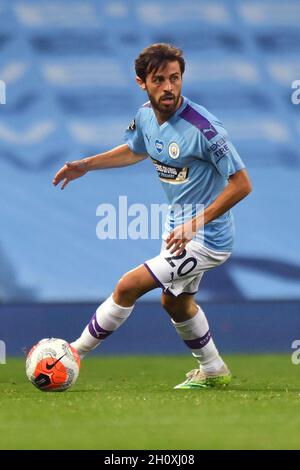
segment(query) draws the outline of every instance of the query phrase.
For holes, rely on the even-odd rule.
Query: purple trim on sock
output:
[[[98,324],[96,316],[96,312],[91,319],[88,325],[88,328],[91,335],[95,338],[100,340],[104,339],[110,335],[113,331],[108,331],[104,329]]]
[[[208,331],[203,337],[202,335],[202,337],[190,340],[184,340],[185,344],[191,349],[200,349],[207,345],[207,344],[211,338],[211,334],[209,330]]]
[[[218,134],[217,130],[214,127],[206,118],[188,104],[184,109],[179,115],[180,117],[196,127],[197,127],[206,138],[209,141]]]

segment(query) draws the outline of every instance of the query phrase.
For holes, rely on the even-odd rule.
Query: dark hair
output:
[[[152,72],[156,73],[159,68],[165,64],[170,61],[178,61],[182,75],[184,73],[185,67],[185,63],[184,59],[182,55],[182,50],[173,46],[169,44],[161,43],[156,43],[158,44],[153,44],[142,50],[142,51],[136,59],[135,62],[135,67],[136,75],[140,78],[145,82],[148,74]]]

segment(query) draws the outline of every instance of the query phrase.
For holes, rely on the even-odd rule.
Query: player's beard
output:
[[[148,96],[151,104],[153,108],[157,111],[166,119],[170,117],[174,114],[178,107],[179,103],[181,99],[181,94],[179,93],[180,94],[176,97],[173,93],[167,93],[158,99],[160,100],[155,99],[148,91]],[[170,97],[170,101],[166,101],[164,100]]]

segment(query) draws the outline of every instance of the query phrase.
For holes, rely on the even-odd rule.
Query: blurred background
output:
[[[147,97],[135,85],[134,59],[145,46],[155,42],[170,42],[182,48],[186,59],[183,94],[206,107],[224,123],[247,167],[253,182],[254,192],[234,209],[236,224],[236,241],[233,255],[225,265],[205,275],[197,297],[207,314],[220,349],[226,352],[249,352],[291,351],[291,342],[300,336],[300,222],[299,218],[300,186],[300,105],[292,103],[292,82],[300,79],[300,0],[218,0],[150,1],[52,0],[0,0],[0,79],[6,83],[6,104],[0,104],[0,337],[6,342],[8,354],[20,354],[42,337],[55,336],[71,340],[78,335],[98,304],[110,294],[121,275],[156,254],[160,248],[160,240],[99,240],[96,235],[98,205],[102,203],[118,204],[119,195],[126,195],[129,203],[164,203],[165,199],[156,174],[149,160],[128,168],[92,173],[69,185],[64,192],[52,186],[52,177],[65,161],[77,159],[104,151],[123,142],[123,132]],[[102,354],[186,352],[159,304],[160,292],[158,288],[138,302],[135,312],[128,321],[101,349]]]

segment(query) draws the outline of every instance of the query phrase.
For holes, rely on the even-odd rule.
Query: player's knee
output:
[[[114,293],[114,298],[116,302],[117,303],[121,305],[125,303],[129,303],[129,305],[131,305],[136,301],[138,292],[137,293],[136,283],[132,282],[134,281],[131,276],[127,273],[119,280],[115,288]]]

